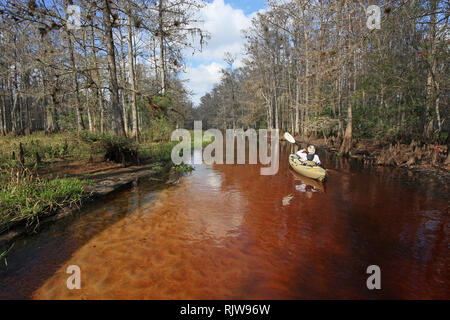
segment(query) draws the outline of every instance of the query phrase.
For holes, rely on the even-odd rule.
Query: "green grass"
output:
[[[204,148],[208,145],[214,141],[214,136],[207,133],[205,132],[207,131],[202,131],[202,141],[201,139],[202,148]],[[193,149],[196,141],[195,139],[194,130],[189,130],[191,137],[191,148]]]
[[[150,120],[149,121],[148,126],[142,130],[140,135],[141,139],[144,143],[161,142],[170,142],[171,132],[175,129],[175,125],[165,118],[155,118]]]
[[[158,162],[154,164],[153,167],[154,170],[159,172],[163,170],[163,165],[162,167],[161,163],[158,163]]]
[[[39,167],[51,167],[54,162],[62,160],[69,161],[79,161],[88,160],[95,151],[98,156],[100,151],[92,147],[91,143],[85,141],[72,132],[65,132],[46,136],[43,132],[37,132],[27,136],[12,136],[0,137],[0,233],[17,224],[23,224],[29,227],[37,226],[40,218],[53,212],[59,207],[78,202],[88,193],[84,189],[91,181],[68,178],[52,178],[38,175]],[[20,143],[22,144],[24,163],[20,163],[19,158]],[[59,172],[51,172],[56,174]]]
[[[42,132],[36,132],[29,136],[21,136],[17,137],[13,136],[0,137],[0,169],[10,166],[17,166],[19,159],[19,144],[22,143],[24,154],[25,166],[29,168],[43,166],[48,166],[55,162],[62,161],[87,161],[90,159],[102,159],[108,148],[114,145],[133,150],[137,150],[139,155],[142,159],[154,162],[163,161],[169,161],[172,149],[177,143],[166,140],[168,133],[166,132],[157,135],[160,141],[154,143],[153,139],[143,138],[141,143],[136,143],[133,139],[106,134],[83,132],[79,135],[70,131],[56,134],[46,135]],[[213,137],[209,136],[203,132],[202,147],[205,147],[213,141]],[[191,130],[192,144],[192,149],[194,146],[194,137],[193,130]],[[160,126],[167,131],[168,125],[165,124]],[[38,153],[40,160],[39,164],[36,155]]]
[[[166,162],[171,160],[171,153],[173,148],[178,142],[161,142],[159,143],[154,143],[146,145],[141,145],[139,148],[139,153],[140,157],[146,160],[153,162]]]
[[[94,148],[92,148],[92,144],[82,139],[72,132],[66,132],[50,135],[46,135],[42,132],[37,132],[27,136],[12,136],[0,137],[0,166],[5,163],[9,163],[13,165],[17,164],[18,160],[20,143],[22,143],[24,153],[25,165],[29,167],[39,165],[45,165],[58,160],[67,160],[76,159],[77,161],[89,159],[93,152],[99,152]],[[41,163],[37,164],[36,153],[40,156]]]
[[[160,141],[156,143],[145,139],[140,144],[131,139],[104,134],[82,132],[79,136],[74,132],[65,132],[46,136],[43,132],[36,132],[29,136],[12,136],[0,137],[0,234],[17,224],[25,225],[29,228],[34,228],[39,224],[39,220],[61,206],[76,203],[88,195],[85,188],[93,182],[67,177],[58,177],[58,172],[51,169],[60,167],[54,164],[62,160],[66,163],[85,161],[89,161],[94,158],[103,159],[108,148],[112,146],[118,146],[137,151],[141,163],[153,163],[156,170],[161,171],[167,163],[171,163],[171,154],[173,147],[179,142],[170,142]],[[152,139],[157,136],[159,140],[168,135],[161,129],[152,133]],[[179,166],[175,169],[179,172],[185,172],[193,170],[190,166]],[[22,143],[24,159],[24,164],[19,163],[19,147]],[[54,179],[50,176],[39,176],[38,172],[50,172],[58,178]],[[208,139],[202,143],[204,147],[211,141]],[[165,129],[166,125],[161,123],[161,128]],[[46,167],[41,171],[41,167]]]
[[[180,165],[175,166],[175,171],[178,173],[192,172],[194,169],[195,171],[194,167],[190,166],[191,165],[182,164]]]
[[[78,179],[62,178],[64,179],[49,179],[37,177],[28,171],[19,171],[8,174],[3,174],[0,181],[0,234],[12,226],[23,222],[27,227],[38,226],[39,218],[51,213],[56,209],[62,206],[79,202],[86,194],[85,188],[86,182]]]

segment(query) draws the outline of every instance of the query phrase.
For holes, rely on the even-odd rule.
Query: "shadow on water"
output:
[[[279,173],[271,176],[260,176],[260,165],[195,165],[195,171],[168,188],[143,181],[83,209],[79,214],[49,227],[41,233],[18,242],[8,256],[8,267],[0,270],[0,298],[77,299],[281,299],[339,298],[374,299],[408,298],[412,299],[448,298],[449,195],[441,190],[439,185],[429,183],[405,170],[368,167],[357,161],[341,158],[325,153],[320,154],[323,165],[330,170],[329,180],[323,184],[297,174],[290,169],[287,160],[289,153],[294,152],[291,145],[281,144]],[[65,268],[71,264],[79,265],[83,273],[82,290],[67,291]],[[366,267],[374,264],[380,266],[382,274],[382,290],[369,291],[366,286]]]
[[[14,244],[13,249],[7,256],[7,262],[0,261],[0,299],[20,299],[29,298],[33,292],[71,256],[77,249],[81,247],[93,237],[111,225],[119,221],[134,211],[139,207],[154,200],[157,192],[167,187],[166,184],[143,178],[138,183],[134,182],[107,196],[88,204],[80,210],[54,223],[43,226],[38,234],[28,236],[18,240]],[[167,176],[162,176],[161,181],[165,180]]]

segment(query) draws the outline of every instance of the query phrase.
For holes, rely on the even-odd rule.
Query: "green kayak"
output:
[[[291,154],[289,157],[289,163],[292,168],[298,173],[304,176],[321,181],[325,181],[327,174],[326,170],[321,167],[317,165],[312,161],[304,161],[300,160],[296,154]]]

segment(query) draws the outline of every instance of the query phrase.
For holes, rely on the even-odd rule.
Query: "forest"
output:
[[[407,1],[297,1],[268,1],[268,11],[259,14],[253,19],[251,27],[243,32],[246,40],[245,57],[238,67],[234,66],[238,57],[227,54],[224,59],[227,66],[222,72],[221,81],[203,97],[194,114],[212,128],[274,128],[295,133],[300,136],[333,137],[339,143],[342,154],[349,152],[352,146],[352,138],[365,138],[394,143],[409,143],[414,141],[448,144],[449,88],[448,76],[449,72],[449,2],[436,0],[428,1],[415,0]],[[380,28],[369,28],[367,10],[370,5],[378,5],[380,9]]]
[[[183,49],[190,47],[199,50],[207,44],[208,33],[195,26],[197,12],[205,3],[196,0],[158,1],[9,1],[1,3],[0,74],[1,106],[0,129],[2,134],[24,135],[37,131],[54,133],[64,130],[90,131],[138,138],[141,131],[163,122],[172,127],[192,127],[192,119],[203,120],[207,126],[218,128],[276,128],[304,136],[337,137],[345,154],[351,149],[351,138],[358,137],[408,143],[415,140],[444,144],[448,142],[448,49],[448,2],[439,0],[383,1],[267,1],[267,10],[256,15],[249,30],[242,30],[247,44],[242,58],[225,53],[221,81],[208,93],[202,97],[199,107],[194,109],[189,94],[179,77],[184,65]],[[367,7],[375,3],[381,10],[380,28],[368,28]],[[80,8],[78,25],[71,26],[66,8],[76,4]],[[239,58],[239,67],[234,66]]]
[[[193,120],[203,120],[203,128],[231,129],[278,129],[305,140],[322,139],[340,155],[370,155],[378,165],[411,166],[425,164],[439,169],[449,165],[449,33],[449,2],[440,0],[378,1],[287,0],[267,2],[265,8],[254,15],[249,27],[241,32],[245,42],[244,52],[239,56],[224,52],[220,81],[193,106],[192,95],[181,75],[186,70],[186,51],[201,52],[211,37],[208,31],[202,29],[198,12],[208,3],[200,0],[100,0],[78,1],[61,0],[21,1],[0,1],[0,186],[0,231],[21,220],[34,221],[42,211],[50,212],[56,207],[81,200],[90,188],[86,183],[96,184],[93,173],[118,169],[107,161],[123,166],[149,164],[157,171],[170,164],[171,132],[176,128],[193,129]],[[361,141],[372,142],[372,151],[361,150]],[[372,19],[371,6],[379,9],[379,21]],[[177,167],[178,171],[190,170],[190,167]]]
[[[188,94],[177,76],[183,66],[182,50],[189,47],[200,50],[207,38],[207,33],[192,25],[195,20],[195,12],[204,4],[193,0],[165,1],[77,1],[56,0],[52,1],[2,1],[0,7],[1,20],[0,29],[0,44],[2,55],[0,59],[1,119],[1,134],[21,135],[41,131],[51,134],[64,130],[73,130],[105,133],[109,132],[120,136],[137,137],[142,129],[155,125],[154,119],[164,119],[182,127],[192,107]],[[77,7],[79,11],[69,12],[67,8]]]

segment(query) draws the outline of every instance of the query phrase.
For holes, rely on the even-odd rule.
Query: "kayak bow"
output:
[[[316,165],[313,161],[303,161],[295,154],[291,154],[289,157],[289,163],[293,170],[300,174],[310,178],[318,180],[322,182],[326,179],[327,173],[325,169],[320,166]]]

